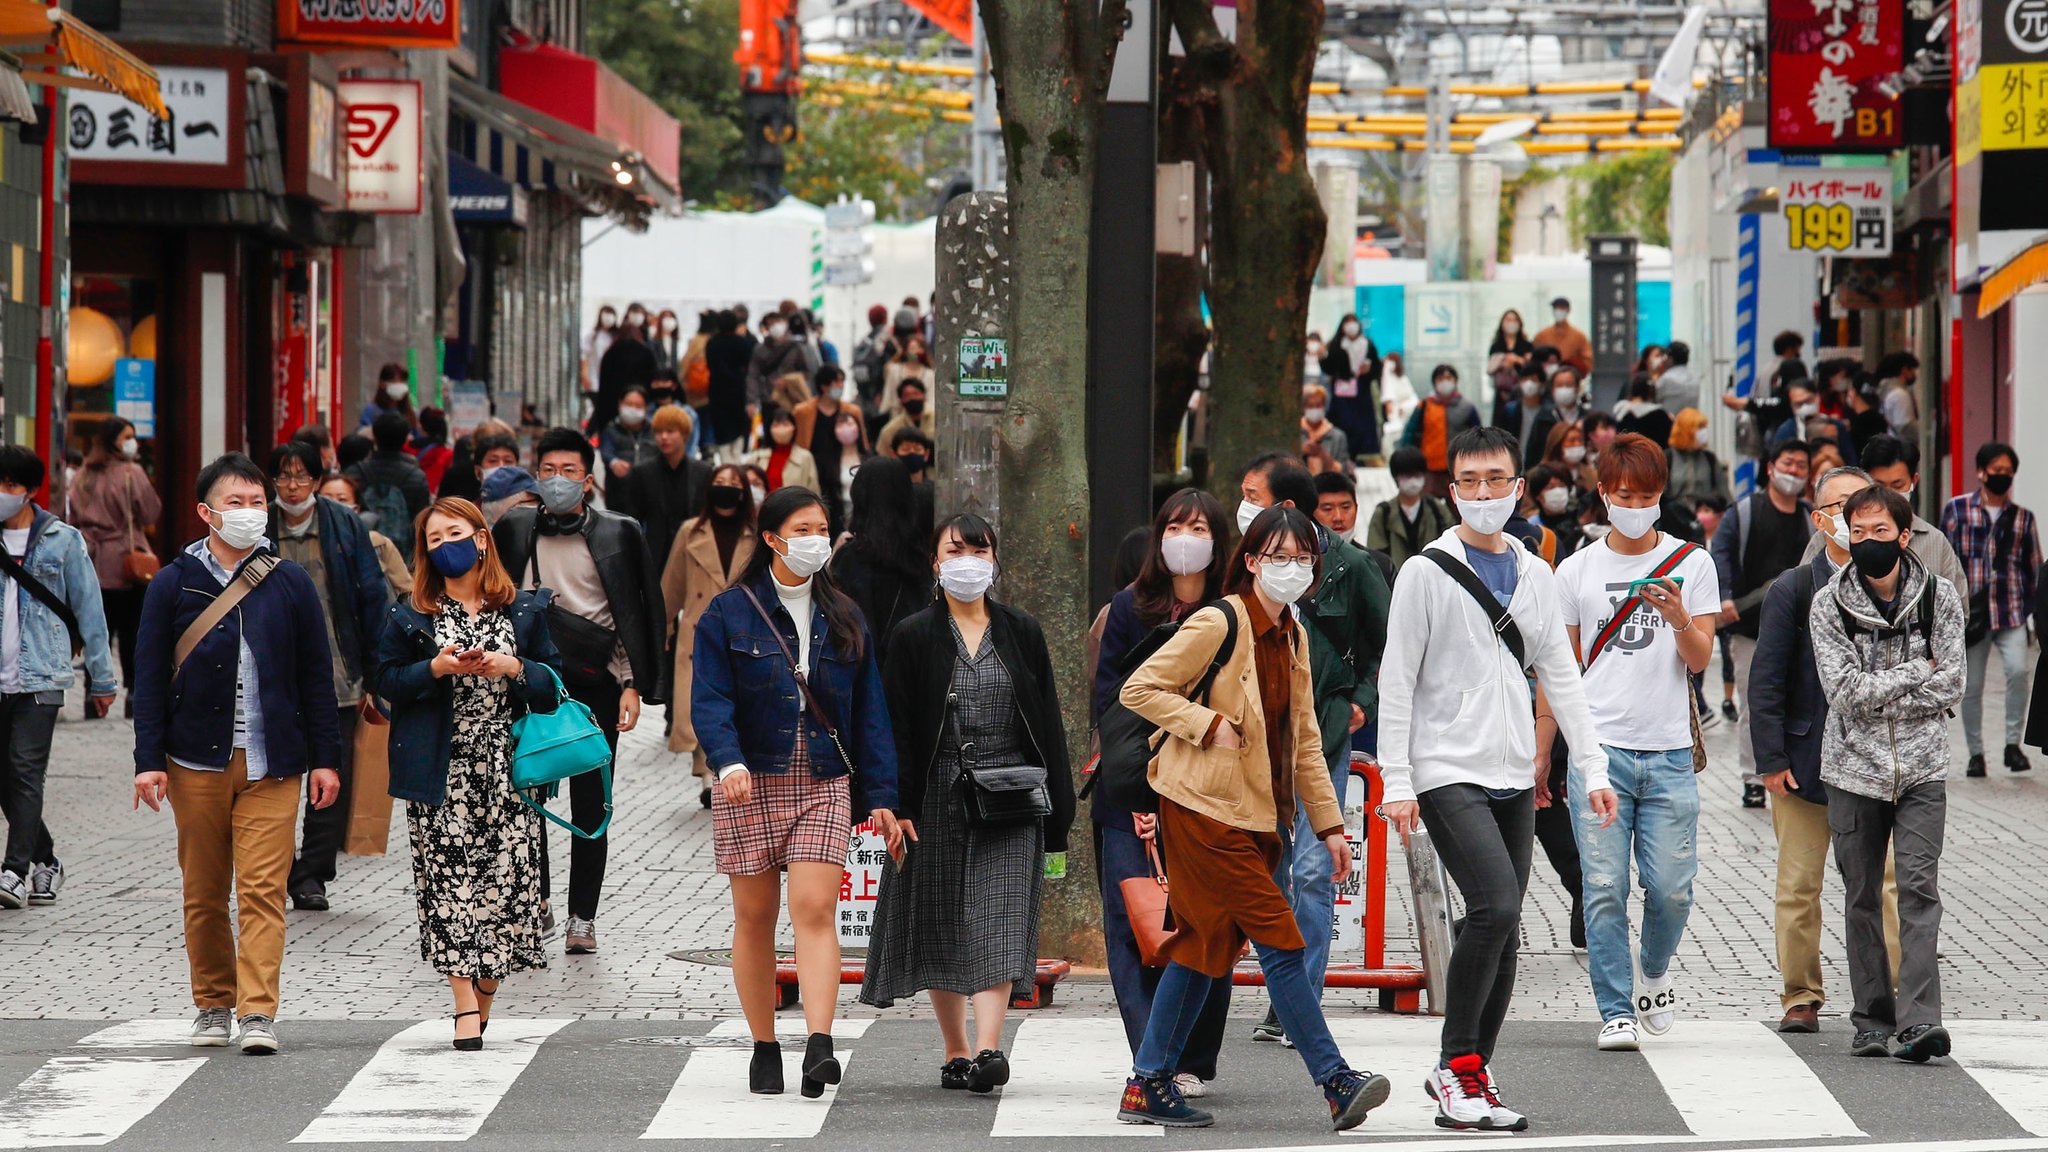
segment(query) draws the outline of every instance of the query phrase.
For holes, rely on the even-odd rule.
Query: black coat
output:
[[[619,404],[627,389],[634,386],[650,388],[657,371],[657,359],[652,347],[640,340],[621,337],[614,340],[601,360],[598,369],[599,386],[593,401],[593,412],[586,427],[594,432],[606,428],[616,416]]]
[[[712,468],[706,461],[686,457],[681,467],[671,468],[663,457],[657,454],[636,464],[626,479],[630,493],[629,506],[642,527],[649,553],[658,569],[665,564],[682,523],[694,515],[708,486]]]
[[[639,523],[627,517],[603,510],[586,509],[581,532],[590,550],[614,618],[615,629],[624,646],[634,684],[644,703],[665,703],[664,648],[666,614],[658,574]],[[492,529],[493,542],[516,585],[523,587],[538,531],[539,509],[530,506],[508,509]]]
[[[957,653],[946,605],[932,605],[907,619],[894,631],[882,676],[897,747],[899,801],[895,811],[914,820],[921,816],[925,791],[937,755]],[[1012,678],[1019,717],[1035,763],[1046,768],[1052,812],[1043,823],[1046,852],[1066,852],[1077,805],[1063,722],[1048,651],[1039,623],[1028,614],[989,599],[990,635],[997,655]]]
[[[1815,591],[1828,587],[1834,572],[1824,554],[1773,583],[1765,599],[1755,651],[1751,661],[1747,717],[1759,776],[1791,769],[1796,783],[1795,794],[1814,803],[1826,803],[1826,791],[1820,780],[1823,733],[1829,708],[1816,669],[1809,619]]]
[[[2034,677],[2024,743],[2048,751],[2048,646],[2044,646]],[[2035,600],[2032,611],[2037,630],[2048,625],[2048,564],[2044,564],[2035,581]]]
[[[832,582],[858,605],[877,647],[877,659],[885,665],[896,626],[932,603],[932,578],[929,567],[887,563],[876,556],[856,537],[838,550],[831,561]]]

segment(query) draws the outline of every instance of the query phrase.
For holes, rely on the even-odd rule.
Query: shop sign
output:
[[[79,87],[70,92],[67,137],[72,160],[210,166],[230,164],[231,98],[241,90],[225,68],[158,67],[162,98],[170,117],[162,120],[121,96]]]
[[[290,42],[362,44],[414,49],[455,48],[460,44],[461,24],[458,0],[278,0],[277,39]]]
[[[1834,170],[1819,168],[1803,171],[1787,168],[1781,191],[1781,210],[1787,222],[1787,250],[1793,254],[1850,257],[1888,257],[1892,244],[1888,174],[1877,168]]]
[[[1983,61],[1975,77],[1981,109],[1977,118],[1982,151],[2008,151],[2048,147],[2048,0],[1987,0],[1982,20]]]
[[[878,922],[877,912],[879,893],[884,868],[893,866],[884,837],[869,820],[854,826],[837,905],[837,929],[841,946],[847,948],[869,948]]]
[[[131,423],[138,439],[154,439],[155,391],[155,361],[151,359],[123,358],[116,361],[113,380],[115,415]]]
[[[422,211],[422,179],[421,82],[406,80],[343,80],[340,84],[346,151],[346,209],[358,212],[410,214]]]
[[[330,87],[316,81],[307,84],[307,166],[309,174],[322,180],[333,181],[337,179],[338,149],[334,146],[337,123],[335,91]]]
[[[1006,338],[962,338],[959,343],[957,394],[963,398],[999,399],[1007,397],[1009,390],[1007,375],[1009,363]]]
[[[1878,85],[1902,70],[1903,0],[1770,0],[1768,9],[1769,147],[1786,150],[1887,151],[1902,144],[1902,119],[1899,100],[1881,93]],[[2044,3],[2048,0],[2013,0],[2017,3]]]

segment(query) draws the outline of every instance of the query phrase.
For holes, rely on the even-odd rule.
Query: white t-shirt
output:
[[[0,583],[0,596],[5,596],[4,613],[0,613],[0,694],[14,694],[20,691],[20,657],[21,639],[19,609],[19,589],[16,581],[9,577]],[[0,530],[0,544],[18,562],[24,558],[31,528]]]
[[[1692,746],[1688,710],[1693,700],[1672,627],[1650,603],[1642,600],[1586,671],[1583,680],[1594,727],[1605,745],[1635,751],[1668,751]],[[1628,597],[1629,581],[1647,578],[1682,542],[1662,532],[1656,546],[1642,556],[1618,555],[1605,539],[1579,548],[1560,565],[1557,572],[1563,622],[1578,627],[1582,660],[1617,609]],[[1716,571],[1706,548],[1700,548],[1678,565],[1672,575],[1682,578],[1682,603],[1688,612],[1705,620],[1718,610],[1721,597]]]

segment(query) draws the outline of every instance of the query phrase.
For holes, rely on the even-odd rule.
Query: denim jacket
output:
[[[96,570],[81,532],[39,507],[31,520],[28,548],[21,566],[70,607],[78,622],[91,695],[112,696],[118,688]],[[25,693],[67,690],[74,682],[74,666],[69,631],[58,615],[17,583],[16,594],[20,624],[19,691]]]
[[[742,763],[753,773],[780,774],[788,771],[799,722],[803,723],[813,779],[825,780],[848,774],[832,739],[805,708],[792,668],[776,638],[739,586],[712,599],[695,631],[691,718],[705,757],[714,766]],[[896,744],[871,637],[863,636],[862,653],[855,659],[833,643],[822,607],[814,596],[810,627],[812,666],[808,682],[856,766],[855,816],[877,809],[896,810],[898,804]],[[765,573],[749,585],[772,616],[789,652],[797,651],[795,626]]]

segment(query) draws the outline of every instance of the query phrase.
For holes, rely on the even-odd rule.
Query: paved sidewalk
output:
[[[70,874],[56,906],[0,912],[0,1018],[118,1019],[189,1012],[171,817],[129,808],[133,732],[123,720],[78,722],[75,702],[57,730],[47,816]],[[602,952],[586,957],[552,956],[550,970],[516,979],[506,989],[520,1014],[632,1019],[736,1015],[739,1009],[725,968],[671,957],[675,951],[724,948],[731,932],[725,884],[713,869],[709,814],[700,808],[686,762],[663,748],[659,710],[622,741],[611,863],[598,923]],[[2048,1014],[2048,875],[2033,864],[2048,852],[2048,761],[2033,775],[1964,780],[1958,724],[1944,875],[1944,992],[1949,1016],[2039,1018]],[[329,914],[290,912],[283,1015],[294,1018],[423,1019],[446,1014],[446,984],[421,961],[402,803],[395,813],[390,855],[343,859]],[[1732,726],[1722,723],[1706,732],[1712,763],[1703,781],[1701,866],[1692,921],[1677,963],[1686,1016],[1726,1020],[1775,1019],[1778,1010],[1772,922],[1774,847],[1767,812],[1740,809]],[[1567,945],[1565,898],[1539,851],[1528,904],[1515,1019],[1592,1020],[1584,960]],[[1082,972],[1061,990],[1053,1013],[1093,1015],[1112,1011],[1106,982]],[[1388,919],[1393,960],[1413,960],[1412,922],[1397,858]],[[1828,989],[1846,996],[1837,884],[1830,878],[1826,941]],[[567,888],[567,837],[550,836],[558,894]],[[1329,1003],[1340,1012],[1372,1007],[1373,994],[1333,992]],[[851,1004],[851,992],[841,999],[849,1015],[876,1015]],[[888,1016],[922,1015],[922,1000]],[[1994,687],[1985,694],[1994,718],[2001,698]]]

